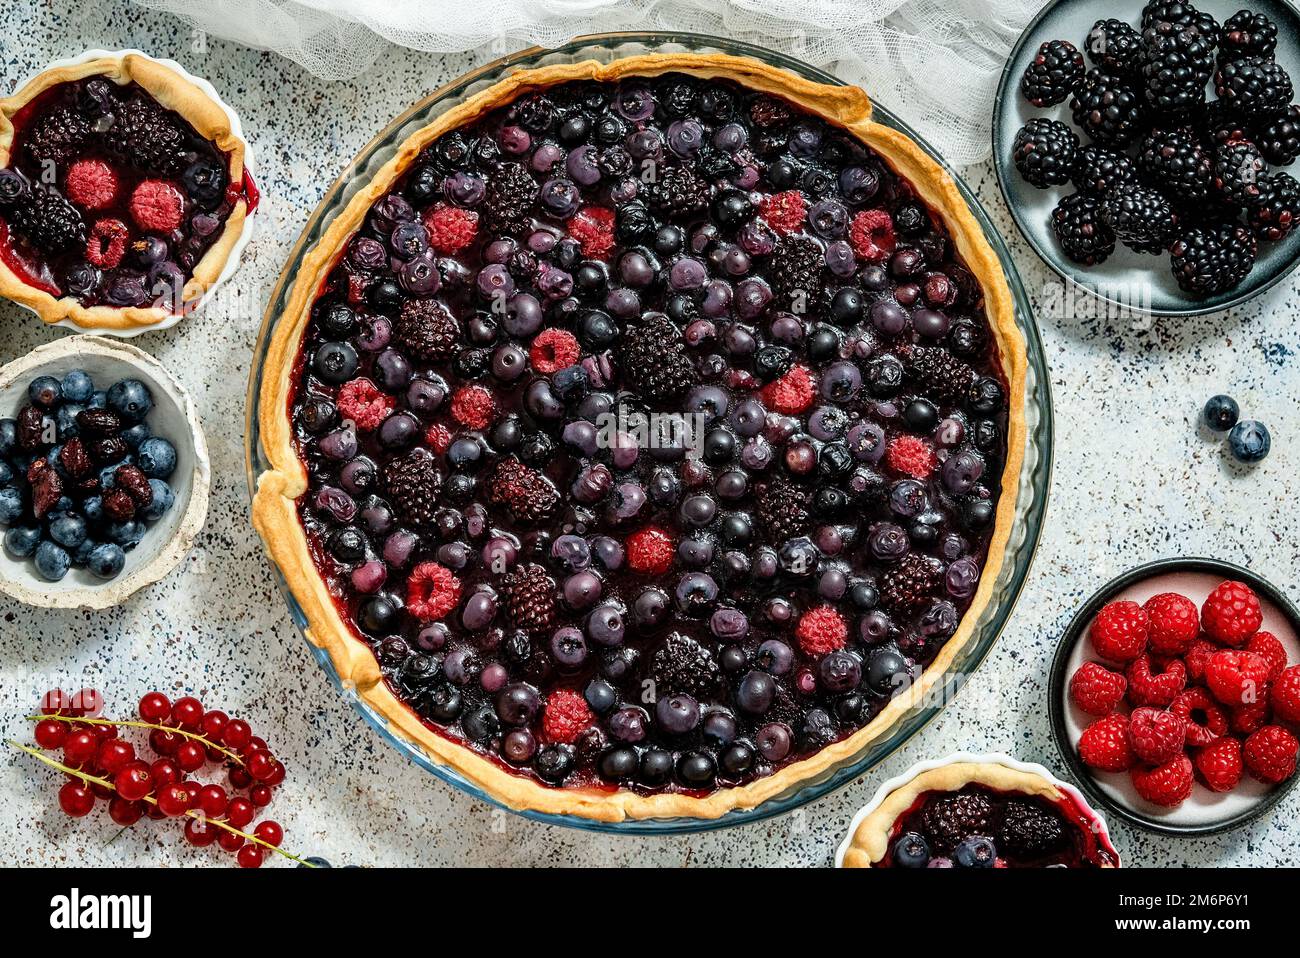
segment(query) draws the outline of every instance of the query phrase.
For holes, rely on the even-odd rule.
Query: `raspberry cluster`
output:
[[[1233,791],[1246,773],[1264,784],[1277,785],[1295,773],[1300,743],[1293,732],[1300,721],[1300,664],[1289,665],[1286,649],[1273,634],[1260,630],[1264,618],[1258,597],[1244,582],[1224,581],[1211,592],[1199,610],[1190,598],[1173,592],[1156,595],[1143,604],[1121,599],[1104,606],[1092,623],[1089,636],[1093,650],[1104,662],[1086,661],[1070,678],[1069,695],[1075,707],[1096,718],[1076,743],[1082,761],[1093,770],[1113,773],[1128,772],[1140,797],[1162,807],[1178,807],[1191,795],[1197,780],[1213,792]]]

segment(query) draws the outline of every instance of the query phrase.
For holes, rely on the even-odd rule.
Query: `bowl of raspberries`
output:
[[[153,357],[120,341],[93,336],[71,336],[43,346],[0,369],[0,593],[41,607],[102,609],[114,605],[169,573],[186,556],[207,515],[210,462],[195,407],[183,389]]]
[[[1238,10],[1237,3],[1194,5],[1173,0],[1155,0],[1131,9],[1092,2],[1051,4],[1028,26],[1004,69],[994,123],[995,169],[1010,211],[1029,242],[1053,269],[1090,292],[1141,314],[1188,315],[1223,309],[1256,294],[1286,276],[1300,259],[1300,182],[1291,168],[1300,154],[1300,112],[1291,73],[1300,68],[1300,20],[1288,3],[1264,0]]]
[[[1134,569],[1109,583],[1083,606],[1061,640],[1051,670],[1049,712],[1059,748],[1087,794],[1130,822],[1160,833],[1208,834],[1233,828],[1262,815],[1294,785],[1300,739],[1300,611],[1276,588],[1250,571],[1216,559],[1167,559]]]

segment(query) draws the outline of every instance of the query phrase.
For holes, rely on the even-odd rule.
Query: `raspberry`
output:
[[[614,229],[615,217],[613,211],[600,207],[587,206],[578,211],[568,223],[569,234],[580,243],[584,255],[592,258],[603,259],[615,246]]]
[[[922,480],[928,478],[933,472],[937,462],[936,454],[931,444],[920,437],[908,435],[900,435],[891,440],[886,451],[886,463],[893,471]]]
[[[426,445],[436,453],[440,455],[444,454],[450,446],[452,438],[450,430],[444,425],[440,423],[433,423],[426,429],[424,438]]]
[[[1198,637],[1200,630],[1199,614],[1194,602],[1184,596],[1174,593],[1163,593],[1149,598],[1143,607],[1149,618],[1149,641],[1152,651],[1159,655],[1182,655]]]
[[[1202,624],[1205,631],[1210,637],[1221,644],[1232,646],[1240,646],[1259,629],[1262,622],[1262,614],[1259,601],[1251,589],[1243,583],[1232,581],[1224,581],[1210,594],[1202,608]]]
[[[110,269],[119,265],[125,256],[127,240],[129,236],[129,229],[121,220],[114,218],[106,218],[97,221],[91,229],[86,246],[85,254],[88,261],[99,268]]]
[[[1164,807],[1177,807],[1190,796],[1194,782],[1192,762],[1184,755],[1179,755],[1165,763],[1153,768],[1135,768],[1130,771],[1132,782],[1139,795],[1148,802]]]
[[[369,431],[376,429],[393,410],[395,405],[394,399],[381,392],[370,379],[359,377],[346,383],[340,388],[336,404],[340,414],[345,418],[353,421],[360,430]]]
[[[780,377],[764,386],[761,391],[761,398],[768,409],[791,415],[801,414],[811,406],[815,395],[815,387],[809,370],[801,364],[796,364]]]
[[[568,331],[552,327],[542,330],[534,339],[529,352],[530,362],[536,372],[547,375],[576,364],[580,356],[580,348],[576,337]]]
[[[1187,669],[1189,679],[1193,682],[1203,682],[1205,673],[1205,668],[1211,656],[1220,648],[1216,645],[1204,639],[1197,639],[1182,657]]]
[[[1271,690],[1270,702],[1278,717],[1284,721],[1300,723],[1300,665],[1288,667],[1283,671]]]
[[[1226,737],[1197,752],[1193,760],[1195,768],[1207,786],[1214,792],[1228,792],[1235,788],[1243,775],[1242,745],[1236,738]]]
[[[1103,771],[1118,772],[1129,769],[1134,761],[1129,735],[1129,719],[1121,714],[1115,713],[1095,721],[1085,729],[1077,743],[1080,759],[1089,767]]]
[[[1149,706],[1167,708],[1185,687],[1187,675],[1185,665],[1177,659],[1165,661],[1162,671],[1153,672],[1151,658],[1144,652],[1131,663],[1128,670],[1129,696],[1131,703],[1136,706]]]
[[[105,209],[116,200],[120,186],[117,175],[107,163],[99,159],[88,158],[76,161],[68,170],[65,181],[65,194],[74,202],[88,210],[95,211]]]
[[[136,188],[130,200],[130,211],[133,219],[142,229],[153,232],[167,233],[177,228],[184,219],[184,196],[175,184],[164,180],[144,180]]]
[[[1270,721],[1270,705],[1266,700],[1242,705],[1232,710],[1229,717],[1229,726],[1232,732],[1240,736],[1247,736],[1265,726]]]
[[[1213,695],[1220,701],[1231,706],[1252,703],[1266,699],[1269,668],[1268,662],[1262,656],[1246,651],[1222,650],[1211,656],[1206,668],[1206,683]]]
[[[1085,662],[1070,680],[1069,691],[1072,701],[1085,712],[1098,716],[1109,715],[1123,701],[1128,683],[1124,676],[1094,662]]]
[[[435,621],[443,618],[457,606],[461,593],[461,583],[450,570],[436,562],[424,562],[415,567],[408,578],[407,595],[407,611],[418,620],[424,622]]]
[[[1186,736],[1188,746],[1199,747],[1211,744],[1225,735],[1228,730],[1228,719],[1222,708],[1212,700],[1209,694],[1203,688],[1191,688],[1179,695],[1170,707],[1170,711],[1185,717],[1188,722]]]
[[[479,385],[471,385],[460,388],[454,393],[451,405],[451,413],[458,422],[470,429],[483,430],[492,424],[496,414],[496,404],[491,392],[486,387]]]
[[[1135,602],[1125,600],[1109,603],[1099,612],[1090,629],[1090,638],[1095,650],[1102,658],[1116,662],[1130,662],[1143,652],[1147,646],[1149,624],[1146,612]]]
[[[566,689],[560,689],[550,693],[547,697],[542,719],[542,728],[545,738],[553,743],[572,744],[591,725],[594,719],[593,714],[582,696],[576,692]]]
[[[1187,726],[1187,718],[1163,709],[1143,707],[1134,710],[1130,716],[1130,738],[1133,751],[1139,759],[1153,765],[1162,765],[1183,752]]]
[[[806,212],[806,202],[802,194],[795,189],[767,196],[760,205],[761,214],[768,224],[777,235],[784,236],[798,231],[804,223]]]
[[[1288,655],[1280,640],[1270,632],[1262,631],[1253,635],[1246,645],[1246,651],[1259,655],[1267,662],[1269,667],[1268,680],[1273,683],[1287,667]]]
[[[844,647],[848,633],[847,626],[839,612],[829,605],[824,605],[803,613],[796,630],[796,636],[803,651],[810,655],[823,655],[840,648]]]
[[[1249,736],[1244,743],[1243,752],[1245,766],[1253,777],[1266,784],[1277,784],[1287,779],[1295,772],[1300,743],[1288,730],[1276,725],[1267,725]]]
[[[647,527],[630,535],[626,542],[626,561],[630,569],[648,575],[663,575],[672,567],[675,551],[675,545],[670,535],[662,529],[655,527]]]
[[[479,216],[477,212],[438,202],[425,211],[421,219],[428,233],[430,246],[438,253],[444,255],[453,255],[472,244],[477,234]]]
[[[850,241],[855,253],[862,259],[870,263],[881,263],[893,252],[896,243],[893,220],[887,212],[878,209],[861,211],[855,215],[850,226]]]

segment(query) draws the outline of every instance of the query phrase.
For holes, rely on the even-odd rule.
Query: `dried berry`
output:
[[[123,522],[131,520],[135,516],[136,506],[135,501],[127,491],[116,487],[103,495],[102,500],[104,512],[116,521]]]
[[[130,465],[125,465],[118,468],[114,474],[114,483],[116,487],[127,492],[137,507],[144,508],[151,504],[153,497],[152,489],[147,478],[138,466]]]
[[[66,441],[60,454],[60,462],[65,472],[72,478],[79,478],[85,476],[92,468],[92,464],[83,442],[79,437],[74,437]]]
[[[128,447],[124,440],[117,436],[94,440],[90,443],[88,449],[91,459],[98,464],[106,465],[118,462],[125,458],[129,451]]]
[[[63,490],[61,478],[44,457],[34,461],[28,471],[28,477],[31,487],[33,511],[36,518],[41,518],[56,505],[62,496]]]
[[[121,431],[122,426],[119,416],[110,410],[101,408],[84,409],[75,416],[79,434],[88,439],[102,438],[115,435]]]
[[[16,427],[18,444],[25,449],[34,449],[47,444],[45,436],[47,419],[40,410],[32,406],[26,406],[19,413],[16,420]]]

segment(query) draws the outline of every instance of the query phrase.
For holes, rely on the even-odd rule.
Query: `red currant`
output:
[[[89,717],[97,717],[103,710],[103,696],[98,690],[91,688],[83,688],[72,695],[70,705],[81,715]]]
[[[263,782],[273,774],[273,757],[266,751],[253,751],[248,754],[246,760],[248,773],[255,779]]]
[[[228,805],[228,799],[225,791],[220,785],[211,784],[203,786],[200,790],[196,805],[208,818],[219,818],[225,815]]]
[[[203,746],[193,740],[186,740],[177,749],[174,757],[176,762],[183,771],[192,772],[202,768],[206,763],[206,753]]]
[[[114,785],[119,795],[127,801],[137,801],[150,794],[154,787],[155,781],[149,766],[139,760],[127,765],[117,772],[114,778]]]
[[[188,817],[184,827],[184,834],[187,841],[196,847],[207,847],[217,841],[222,830],[204,819],[195,817]]]
[[[270,752],[269,746],[262,737],[252,736],[243,751],[246,754],[256,751]]]
[[[223,829],[218,837],[217,842],[220,848],[228,852],[234,852],[241,848],[245,843],[245,839],[242,835],[232,832],[227,831]]]
[[[163,729],[155,729],[150,732],[149,741],[150,745],[157,754],[167,756],[172,756],[184,741],[184,737],[174,732]]]
[[[80,730],[71,734],[64,743],[64,764],[72,767],[79,768],[92,760],[96,755],[98,743],[94,735],[87,730]]]
[[[52,750],[60,748],[69,736],[69,730],[66,723],[53,719],[46,719],[37,723],[34,730],[35,741],[40,748],[47,750]]]
[[[95,724],[88,727],[88,730],[101,742],[106,740],[113,739],[118,737],[118,729],[116,726],[104,724]]]
[[[71,817],[83,817],[93,809],[95,802],[95,797],[91,789],[81,782],[67,781],[61,788],[58,795],[59,804],[64,813]]]
[[[219,710],[211,710],[205,713],[200,724],[201,732],[205,738],[214,743],[220,743],[224,731],[230,720],[228,715],[224,712]]]
[[[277,760],[273,760],[270,774],[264,781],[265,785],[274,786],[278,785],[284,781],[286,774],[285,766]]]
[[[167,817],[176,817],[182,815],[189,810],[191,804],[188,790],[182,784],[173,784],[159,789],[156,796],[158,807]]]
[[[232,719],[226,725],[222,735],[222,742],[228,748],[235,751],[239,751],[249,744],[252,737],[251,728],[247,722],[239,719]]]
[[[252,821],[255,811],[253,804],[245,797],[237,797],[229,801],[227,812],[227,821],[233,827],[242,829]]]
[[[257,825],[253,831],[254,836],[267,844],[279,846],[283,838],[283,831],[280,825],[272,820],[264,820]]]
[[[247,844],[240,848],[237,854],[237,863],[240,868],[256,868],[260,867],[263,861],[263,850],[260,846],[253,844]]]
[[[230,784],[235,788],[246,788],[253,783],[252,777],[245,768],[232,767],[229,772],[228,776]]]
[[[145,811],[145,815],[152,821],[158,821],[165,820],[167,817],[163,811],[159,809],[157,805],[153,803],[148,803],[144,805]]]
[[[69,714],[69,696],[61,689],[52,689],[41,696],[39,708],[42,714],[60,714],[65,715]]]
[[[115,738],[106,740],[99,744],[97,759],[99,768],[109,774],[114,774],[127,764],[135,760],[135,751],[131,743],[124,740]]]
[[[175,723],[186,730],[195,731],[199,729],[202,718],[204,714],[204,710],[199,700],[191,696],[186,696],[173,703],[171,711],[171,716]]]
[[[109,800],[114,797],[116,793],[114,789],[108,785],[103,784],[96,782],[90,783],[91,791],[99,798],[105,800]]]
[[[118,795],[109,800],[109,816],[113,822],[123,827],[128,827],[136,823],[143,815],[142,803],[138,801],[130,801]]]
[[[160,692],[152,691],[145,694],[139,702],[138,711],[142,721],[153,723],[159,723],[168,717],[171,711],[171,704],[168,698]]]
[[[266,807],[271,803],[273,796],[273,791],[271,787],[265,784],[258,784],[249,790],[249,799],[256,807]]]

